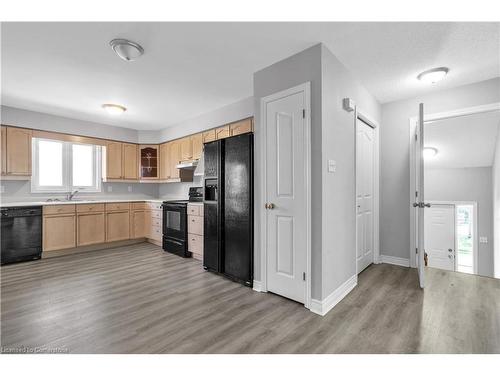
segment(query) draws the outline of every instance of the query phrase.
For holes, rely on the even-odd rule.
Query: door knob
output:
[[[269,203],[268,205],[268,209],[274,209],[275,207],[276,206],[272,203]]]
[[[453,255],[448,255],[449,259],[453,259]]]
[[[453,250],[452,249],[448,249],[449,252],[453,252]]]

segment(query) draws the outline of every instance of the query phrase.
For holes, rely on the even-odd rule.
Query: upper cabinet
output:
[[[139,167],[138,158],[138,145],[134,144],[123,144],[123,179],[133,179],[135,180],[139,178],[139,175],[138,171]]]
[[[230,132],[230,128],[229,125],[226,125],[215,129],[216,134],[216,138],[217,140],[226,138],[231,136]]]
[[[140,151],[139,149],[140,159],[140,179],[159,179],[159,169],[160,165],[159,160],[159,145],[140,145]]]
[[[226,125],[213,129],[208,130],[202,133],[202,143],[206,143],[217,140],[222,139],[229,137],[247,133],[253,132],[253,118],[249,118],[242,120]],[[193,155],[194,153],[194,145],[193,147]],[[201,153],[201,147],[200,149],[200,155]]]
[[[216,135],[216,129],[211,129],[202,133],[203,143],[206,143],[217,140]]]
[[[179,179],[180,177],[180,172],[178,168],[176,168],[176,166],[181,160],[181,143],[178,139],[177,141],[169,142],[170,144],[170,154],[169,152],[170,160],[170,178],[173,179]]]
[[[2,170],[2,174],[13,176],[31,176],[31,159],[32,137],[32,130],[28,129],[11,127],[2,127],[1,137]]]
[[[248,133],[253,131],[253,120],[254,119],[251,118],[233,123],[229,125],[230,131],[231,136],[236,136],[236,135]]]
[[[159,148],[160,152],[160,178],[161,180],[165,180],[170,179],[170,142],[166,143],[160,144]]]
[[[193,159],[193,155],[192,140],[191,136],[189,136],[179,140],[180,144],[180,151],[181,155],[180,156],[180,160],[184,161]]]
[[[106,179],[123,179],[123,144],[119,142],[106,142]]]
[[[197,160],[201,159],[201,155],[203,150],[203,135],[202,133],[198,133],[191,136],[192,148],[192,159]]]

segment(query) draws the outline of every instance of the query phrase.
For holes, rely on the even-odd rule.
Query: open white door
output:
[[[415,211],[417,227],[417,242],[416,246],[417,254],[417,264],[420,287],[424,289],[425,281],[424,268],[425,270],[424,257],[425,252],[424,245],[424,210],[426,206],[430,208],[430,205],[425,204],[424,197],[424,161],[423,157],[424,137],[424,104],[420,102],[419,109],[418,123],[416,128],[415,147],[415,174],[417,190],[415,195],[416,199],[413,205]]]

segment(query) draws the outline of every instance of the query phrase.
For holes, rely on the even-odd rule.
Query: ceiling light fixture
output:
[[[428,83],[435,83],[445,78],[445,77],[449,71],[449,68],[445,67],[439,67],[433,69],[427,70],[421,73],[417,76],[417,79],[423,82]]]
[[[103,104],[102,107],[109,115],[119,115],[123,113],[127,110],[127,108],[123,106],[115,104]]]
[[[435,157],[438,153],[438,149],[431,147],[424,147],[423,151],[423,155],[424,159],[431,159]]]
[[[110,41],[110,45],[114,52],[122,59],[126,61],[132,61],[143,55],[144,49],[138,44],[129,40],[123,39],[114,39]]]

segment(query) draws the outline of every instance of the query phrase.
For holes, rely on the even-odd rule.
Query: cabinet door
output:
[[[1,129],[1,137],[0,135],[1,141],[1,146],[0,144],[1,150],[1,173],[2,175],[6,174],[6,127],[2,126]]]
[[[181,158],[180,160],[191,160],[193,157],[193,153],[191,137],[185,137],[180,140]]]
[[[126,240],[130,238],[130,223],[129,210],[125,211],[115,211],[106,213],[106,242],[110,242],[122,240]]]
[[[101,213],[89,213],[81,214],[77,215],[77,246],[83,246],[101,243],[105,243],[105,215],[102,211]]]
[[[140,177],[143,179],[159,179],[159,145],[140,145]]]
[[[151,239],[152,237],[152,221],[151,210],[145,210],[144,213],[144,227],[145,225],[144,232],[144,236],[147,238]]]
[[[121,179],[123,176],[122,171],[123,173],[123,150],[122,143],[118,142],[107,142],[106,147],[106,177],[110,179]]]
[[[230,130],[229,125],[225,125],[227,126],[218,127],[220,128],[215,129],[216,133],[216,138],[217,140],[229,137],[230,135]]]
[[[160,145],[160,179],[165,180],[170,178],[170,154],[169,156],[170,148],[170,143],[165,143]]]
[[[212,129],[202,133],[203,143],[206,143],[217,140],[216,135],[216,129]]]
[[[252,132],[253,129],[252,124],[252,119],[250,118],[234,123],[230,124],[230,130],[231,136],[235,136],[241,134]]]
[[[197,160],[199,160],[201,157],[203,146],[202,132],[191,136],[192,148],[192,159]]]
[[[43,251],[60,250],[60,249],[73,248],[76,246],[76,230],[75,225],[76,217],[73,213],[68,215],[46,216],[43,217]]]
[[[179,171],[176,167],[177,164],[179,164],[181,155],[180,154],[180,143],[179,141],[175,141],[170,143],[170,178],[175,179],[179,178],[180,176]]]
[[[138,171],[138,145],[132,144],[123,144],[123,179],[138,179],[139,176]]]
[[[7,147],[6,152],[6,160],[7,158],[6,170],[7,174],[16,175],[31,175],[31,150],[32,130],[27,129],[7,127],[6,132],[7,137],[6,142]]]
[[[143,210],[141,211],[132,211],[131,214],[131,238],[142,238],[146,237],[146,224],[145,211]]]

